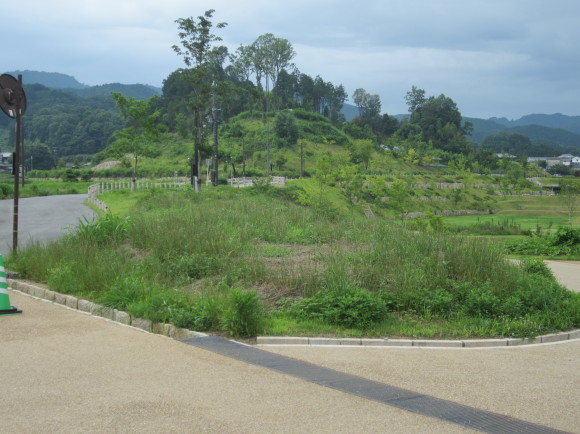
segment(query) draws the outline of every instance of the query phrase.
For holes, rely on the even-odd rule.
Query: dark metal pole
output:
[[[303,148],[303,140],[300,140],[300,178],[303,178],[304,174],[304,167]]]
[[[24,168],[25,163],[24,142],[23,127],[22,123],[22,119],[20,116],[20,161],[22,166],[21,171],[22,169],[22,186],[24,189],[25,183],[25,166]]]
[[[265,97],[266,119],[266,137],[267,159],[267,168],[266,172],[268,177],[270,176],[270,137],[268,113],[268,101],[269,85],[268,74],[266,74],[266,92]]]
[[[218,186],[218,171],[219,167],[218,156],[218,131],[217,124],[218,126],[217,115],[217,109],[215,105],[215,89],[212,92],[212,100],[213,134],[214,138],[213,161],[213,172],[212,176],[213,186],[216,187]]]
[[[16,90],[16,140],[13,166],[15,171],[14,176],[14,200],[13,223],[13,254],[16,255],[18,248],[18,227],[19,205],[19,181],[20,159],[21,123],[21,118],[22,116],[21,111],[22,75],[18,75],[18,82]]]

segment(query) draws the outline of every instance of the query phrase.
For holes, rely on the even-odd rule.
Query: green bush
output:
[[[128,217],[123,218],[109,213],[90,221],[85,216],[84,220],[81,220],[73,230],[74,235],[78,236],[80,239],[84,239],[88,241],[94,241],[102,244],[110,241],[117,242],[126,238],[132,223]]]
[[[48,285],[53,289],[63,293],[76,294],[82,292],[82,285],[77,276],[72,264],[61,264],[48,270],[47,281]]]
[[[10,197],[13,195],[14,189],[13,185],[3,183],[1,184],[0,185],[0,199],[4,199],[5,198]]]
[[[187,309],[177,311],[172,319],[172,323],[176,326],[198,331],[219,330],[221,325],[221,318],[223,313],[222,300],[219,296],[205,295],[197,298],[194,305]]]
[[[508,252],[520,254],[533,255],[547,255],[551,256],[572,255],[580,254],[580,228],[576,227],[564,227],[558,229],[556,233],[551,235],[539,233],[538,234],[532,233],[528,238],[506,246]]]
[[[158,287],[147,288],[145,293],[145,297],[130,304],[127,309],[131,315],[142,318],[146,318],[155,322],[162,322],[169,323],[177,313],[187,308],[188,304],[184,294],[178,292],[165,289]]]
[[[554,278],[553,274],[549,267],[545,263],[542,259],[534,258],[527,258],[522,261],[523,269],[528,273],[538,274],[548,278]]]
[[[372,325],[385,319],[387,309],[384,301],[378,296],[362,289],[352,288],[348,288],[341,291],[321,291],[310,297],[299,300],[290,306],[290,313],[297,318],[302,319],[319,319],[341,327],[367,329]]]
[[[114,280],[107,291],[99,297],[99,302],[105,306],[122,310],[126,310],[128,306],[145,297],[143,289],[144,285],[143,281],[138,276],[121,276]]]
[[[261,323],[263,315],[263,308],[259,301],[259,297],[255,291],[246,291],[239,289],[233,289],[230,294],[227,308],[224,310],[222,322],[225,331],[235,337],[250,337],[255,336],[261,331]]]

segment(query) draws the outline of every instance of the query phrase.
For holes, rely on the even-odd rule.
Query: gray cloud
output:
[[[298,53],[296,64],[302,72],[344,85],[350,95],[359,87],[380,95],[384,111],[392,114],[405,112],[404,96],[413,84],[424,88],[428,95],[444,94],[454,99],[463,113],[469,116],[505,116],[514,118],[532,112],[578,114],[580,55],[577,44],[580,39],[580,28],[576,22],[580,12],[580,2],[573,0],[553,0],[549,2],[534,0],[363,0],[356,2],[341,0],[295,0],[291,2],[210,0],[86,0],[82,2],[67,0],[22,0],[3,5],[3,25],[0,29],[4,68],[54,71],[73,75],[80,81],[91,85],[109,82],[146,83],[160,86],[164,77],[184,64],[169,47],[178,42],[175,19],[200,15],[207,9],[216,9],[215,20],[228,22],[228,26],[218,32],[232,50],[241,43],[248,44],[266,31],[288,39]]]

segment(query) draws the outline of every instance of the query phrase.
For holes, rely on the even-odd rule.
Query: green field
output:
[[[495,203],[494,213],[489,215],[484,215],[449,217],[443,219],[450,227],[466,227],[483,224],[519,226],[522,231],[531,230],[554,230],[562,226],[580,224],[580,215],[574,216],[571,221],[568,217],[563,202],[559,196],[508,196],[508,197],[500,199]]]

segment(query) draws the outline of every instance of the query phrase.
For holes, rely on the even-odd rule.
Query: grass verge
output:
[[[271,188],[235,189],[221,187],[196,194],[187,189],[180,191],[151,190],[130,196],[135,203],[132,208],[79,224],[69,236],[43,247],[32,245],[7,260],[7,265],[28,279],[47,282],[52,289],[96,300],[134,315],[203,331],[213,331],[241,337],[263,334],[279,335],[298,334],[343,336],[448,337],[532,336],[580,326],[580,297],[557,284],[550,272],[536,263],[510,264],[500,246],[481,239],[425,230],[409,230],[379,219],[368,219],[352,214],[345,217],[317,207],[300,206],[284,200],[284,191]]]

